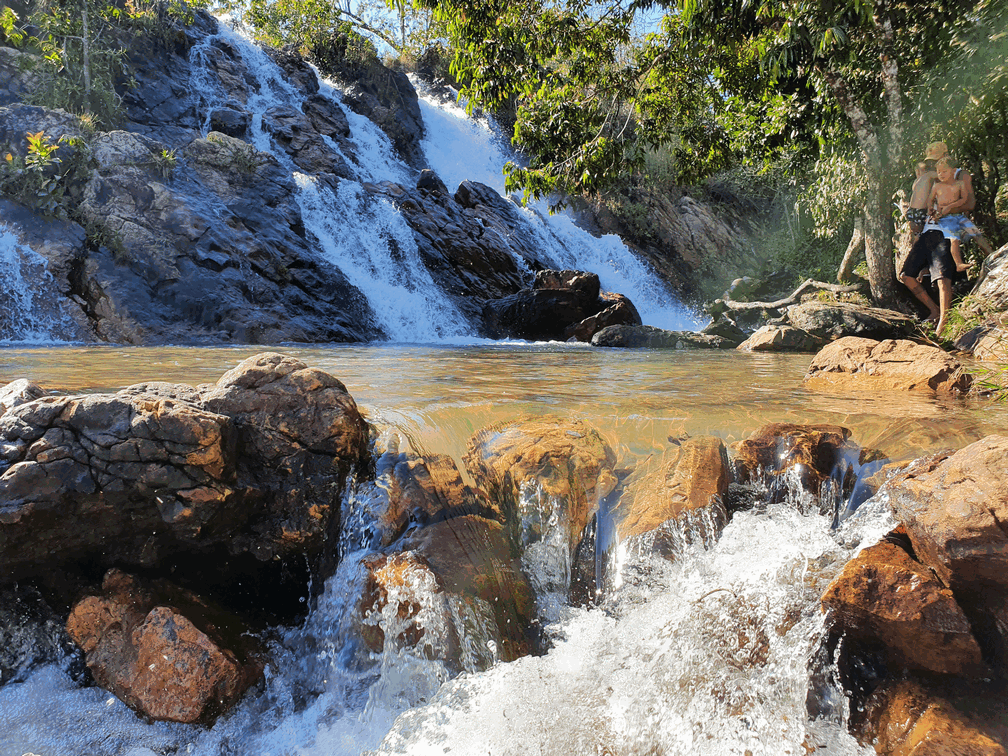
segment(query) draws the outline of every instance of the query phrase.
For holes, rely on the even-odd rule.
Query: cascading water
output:
[[[546,201],[538,201],[523,209],[524,214],[539,240],[545,256],[552,259],[557,268],[585,270],[598,273],[603,289],[628,295],[637,308],[644,323],[672,330],[697,330],[699,320],[673,296],[649,267],[633,254],[617,236],[611,235],[596,238],[579,227],[568,213],[549,214]],[[420,93],[420,105],[427,131],[424,148],[428,162],[450,189],[467,179],[487,184],[505,196],[503,167],[513,156],[503,138],[489,120],[468,118],[464,108],[453,102],[445,102],[432,93],[424,91],[420,80],[413,79]]]
[[[62,309],[61,296],[57,290],[46,259],[20,242],[16,234],[0,222],[0,344],[21,343],[45,344],[73,341],[75,326]]]
[[[237,49],[255,82],[245,107],[251,112],[250,141],[260,150],[272,154],[290,170],[301,190],[298,196],[306,227],[318,244],[320,253],[341,269],[349,281],[364,294],[386,336],[397,342],[438,343],[472,340],[466,321],[439,289],[422,262],[411,230],[390,201],[364,191],[362,183],[386,181],[409,184],[413,171],[396,157],[390,141],[370,120],[344,107],[351,127],[353,151],[345,156],[357,180],[342,180],[336,192],[296,168],[263,127],[263,115],[271,108],[282,106],[299,108],[300,98],[271,59],[245,35],[222,22],[219,34],[205,39],[191,50],[192,87],[204,115],[204,133],[210,128],[210,111],[229,102],[229,97],[207,70],[214,42],[221,39]],[[594,237],[577,226],[567,214],[548,215],[542,202],[522,210],[544,256],[559,268],[596,271],[605,290],[626,294],[634,302],[645,323],[675,330],[694,330],[698,319],[676,300],[654,273],[615,236]],[[427,134],[422,145],[431,168],[452,188],[467,179],[484,183],[504,194],[502,169],[510,154],[488,123],[470,119],[455,103],[438,104],[432,95],[423,95],[420,102]],[[320,77],[320,93],[341,104],[339,88]],[[338,146],[330,140],[326,143],[339,152]]]

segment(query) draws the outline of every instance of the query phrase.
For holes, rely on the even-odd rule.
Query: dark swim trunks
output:
[[[909,208],[906,212],[906,220],[912,224],[923,226],[927,219],[927,210],[923,208]]]
[[[936,281],[942,278],[956,279],[956,268],[955,263],[951,256],[951,245],[940,230],[928,230],[922,233],[911,249],[902,267],[900,274],[916,278],[925,267],[930,270],[931,280]]]

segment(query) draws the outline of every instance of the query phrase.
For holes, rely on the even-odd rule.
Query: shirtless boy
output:
[[[960,248],[960,235],[972,236],[980,235],[979,229],[961,213],[948,214],[950,207],[956,204],[962,198],[964,190],[962,182],[956,179],[956,167],[949,157],[944,157],[937,161],[938,180],[933,184],[927,203],[931,217],[951,242],[951,254],[959,272],[965,271],[969,267],[963,260]]]

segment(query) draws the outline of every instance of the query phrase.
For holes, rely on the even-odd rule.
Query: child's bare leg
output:
[[[947,316],[952,297],[952,281],[948,278],[942,278],[938,280],[940,316],[935,331],[936,338],[940,338],[947,322]]]
[[[967,270],[969,266],[962,259],[960,248],[960,239],[953,238],[951,241],[951,254],[956,266],[958,272],[963,272]]]
[[[994,251],[990,244],[983,235],[979,235],[974,237],[973,238],[983,251],[985,257],[992,255]]]

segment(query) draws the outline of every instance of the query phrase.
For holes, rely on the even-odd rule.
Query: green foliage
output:
[[[60,143],[53,144],[43,131],[25,134],[29,148],[24,159],[7,152],[0,173],[0,191],[36,211],[49,216],[60,214],[65,188],[58,170],[61,160],[56,155]]]
[[[154,156],[154,162],[155,166],[163,178],[170,179],[173,175],[175,169],[177,165],[177,157],[174,149],[162,148],[160,152]]]

